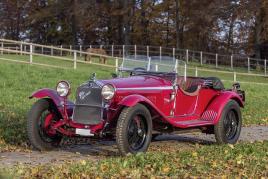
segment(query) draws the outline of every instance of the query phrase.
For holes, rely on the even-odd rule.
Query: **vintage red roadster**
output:
[[[35,149],[42,150],[50,150],[59,145],[63,136],[74,137],[74,136],[115,139],[119,150],[122,155],[130,153],[146,152],[153,136],[159,134],[186,131],[199,130],[204,133],[211,134],[215,134],[216,141],[220,144],[224,144],[228,143],[233,144],[237,142],[241,131],[242,119],[240,108],[244,107],[245,97],[244,91],[240,90],[240,83],[235,83],[231,89],[225,89],[222,82],[217,77],[190,77],[186,76],[186,66],[182,61],[174,60],[174,64],[170,62],[164,64],[150,59],[146,61],[132,60],[124,59],[119,69],[119,75],[107,80],[98,80],[95,75],[88,81],[79,86],[76,91],[76,99],[73,103],[67,98],[71,91],[70,84],[66,81],[61,81],[57,84],[56,89],[41,89],[33,93],[29,98],[39,98],[32,107],[28,114],[27,125],[27,131],[29,140]]]

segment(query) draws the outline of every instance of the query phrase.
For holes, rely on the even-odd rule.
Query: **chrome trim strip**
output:
[[[164,87],[141,87],[127,88],[117,88],[117,90],[171,90],[174,88],[171,86],[168,86]]]

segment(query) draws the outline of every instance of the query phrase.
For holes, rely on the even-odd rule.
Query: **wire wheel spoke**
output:
[[[145,141],[147,132],[147,128],[145,123],[145,119],[141,116],[140,115],[136,115],[136,116],[132,118],[131,122],[129,123],[128,130],[128,136],[127,134],[128,139],[128,143],[130,148],[135,151],[141,149]]]
[[[226,116],[224,122],[224,127],[226,136],[228,140],[230,140],[236,135],[238,126],[238,120],[234,111],[232,110],[230,110]]]
[[[50,143],[54,141],[53,138],[54,140],[53,136],[48,136],[50,135],[46,132],[48,131],[50,126],[46,127],[45,126],[46,119],[50,114],[51,116],[51,112],[48,110],[47,110],[43,112],[40,117],[39,120],[38,127],[39,125],[39,133],[41,138],[45,141]],[[49,122],[51,122],[55,121],[55,117],[52,113],[53,117],[52,120]]]

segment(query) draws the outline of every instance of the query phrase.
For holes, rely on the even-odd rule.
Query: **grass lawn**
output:
[[[178,178],[191,178],[195,177],[200,178],[205,178],[210,177],[215,178],[236,178],[264,178],[268,177],[268,141],[264,142],[256,142],[251,144],[245,143],[241,143],[234,146],[232,145],[224,145],[220,146],[216,145],[194,145],[187,150],[179,148],[175,151],[170,151],[166,148],[158,149],[162,152],[156,151],[143,154],[132,155],[125,157],[113,157],[104,159],[97,162],[82,160],[79,162],[71,163],[73,162],[58,165],[27,167],[20,165],[14,168],[8,170],[2,171],[2,176],[26,178],[113,178],[161,178],[165,177]]]

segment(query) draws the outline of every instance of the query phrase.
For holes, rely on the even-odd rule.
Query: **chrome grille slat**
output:
[[[73,116],[73,120],[77,123],[91,125],[95,125],[100,123],[102,119],[103,109],[103,103],[101,95],[101,89],[98,85],[93,82],[89,82],[84,84],[77,88],[76,100],[74,110]]]

